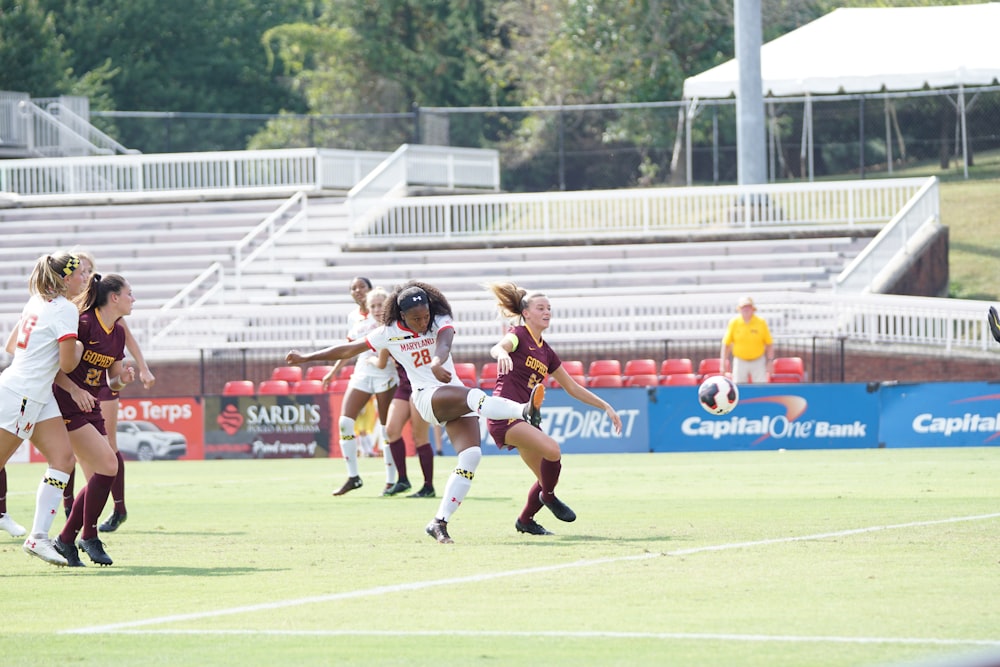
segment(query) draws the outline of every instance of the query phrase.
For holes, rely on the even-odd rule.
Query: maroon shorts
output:
[[[88,424],[92,424],[100,434],[106,436],[107,432],[99,401],[97,401],[93,409],[87,412],[81,411],[71,397],[69,393],[57,386],[53,386],[54,393],[68,432],[72,432]]]
[[[506,434],[509,429],[517,423],[524,420],[518,419],[503,420],[487,419],[487,429],[494,441],[501,450],[515,450],[514,446],[505,444]]]
[[[393,396],[393,400],[399,399],[402,400],[409,401],[412,394],[412,387],[406,373],[399,373],[399,383]]]
[[[114,391],[109,387],[105,383],[98,391],[98,399],[101,401],[111,401],[119,399],[119,392]]]

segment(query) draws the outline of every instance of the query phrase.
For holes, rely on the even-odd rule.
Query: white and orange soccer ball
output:
[[[737,405],[739,401],[739,392],[736,384],[728,377],[721,375],[707,377],[698,388],[698,398],[700,406],[712,415],[724,415],[730,413]]]

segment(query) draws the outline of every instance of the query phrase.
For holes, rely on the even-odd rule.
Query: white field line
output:
[[[1000,518],[1000,513],[988,514],[877,526],[815,534],[705,546],[659,553],[645,553],[637,555],[581,561],[418,582],[413,582],[331,594],[208,611],[174,615],[59,631],[59,634],[168,634],[239,635],[304,635],[327,636],[355,635],[434,636],[440,635],[569,637],[644,638],[785,642],[827,642],[869,644],[876,643],[1000,646],[1000,639],[887,638],[867,637],[809,637],[725,634],[681,633],[552,632],[430,631],[399,632],[369,631],[254,631],[232,630],[215,631],[197,630],[134,630],[151,626],[271,610],[439,587],[482,582],[504,578],[669,556],[680,556],[802,541],[819,540],[883,531]]]

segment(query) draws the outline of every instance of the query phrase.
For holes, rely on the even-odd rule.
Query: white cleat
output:
[[[0,517],[0,529],[1,529],[7,532],[13,537],[20,537],[26,535],[26,529],[10,517],[9,514],[2,514]]]
[[[56,551],[50,539],[46,536],[31,536],[24,541],[23,550],[30,555],[37,557],[48,563],[58,566],[65,566],[68,564],[66,559]]]

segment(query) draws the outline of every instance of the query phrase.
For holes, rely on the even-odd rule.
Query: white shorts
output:
[[[22,396],[17,393],[3,387],[0,391],[0,428],[9,432],[22,439],[29,439],[37,423],[54,418],[62,418],[55,396],[50,394],[49,399],[44,404]]]
[[[458,378],[456,374],[449,384],[423,388],[414,388],[411,397],[411,401],[425,421],[432,425],[441,425],[444,423],[439,421],[434,414],[432,403],[432,398],[435,391],[443,386],[452,386],[466,387]]]
[[[767,380],[767,361],[763,355],[755,359],[749,360],[736,357],[733,358],[732,378],[736,384],[759,383],[765,383]]]
[[[352,389],[374,395],[387,391],[397,386],[398,382],[398,377],[394,374],[388,377],[368,376],[360,376],[352,375],[348,383],[348,390]]]

